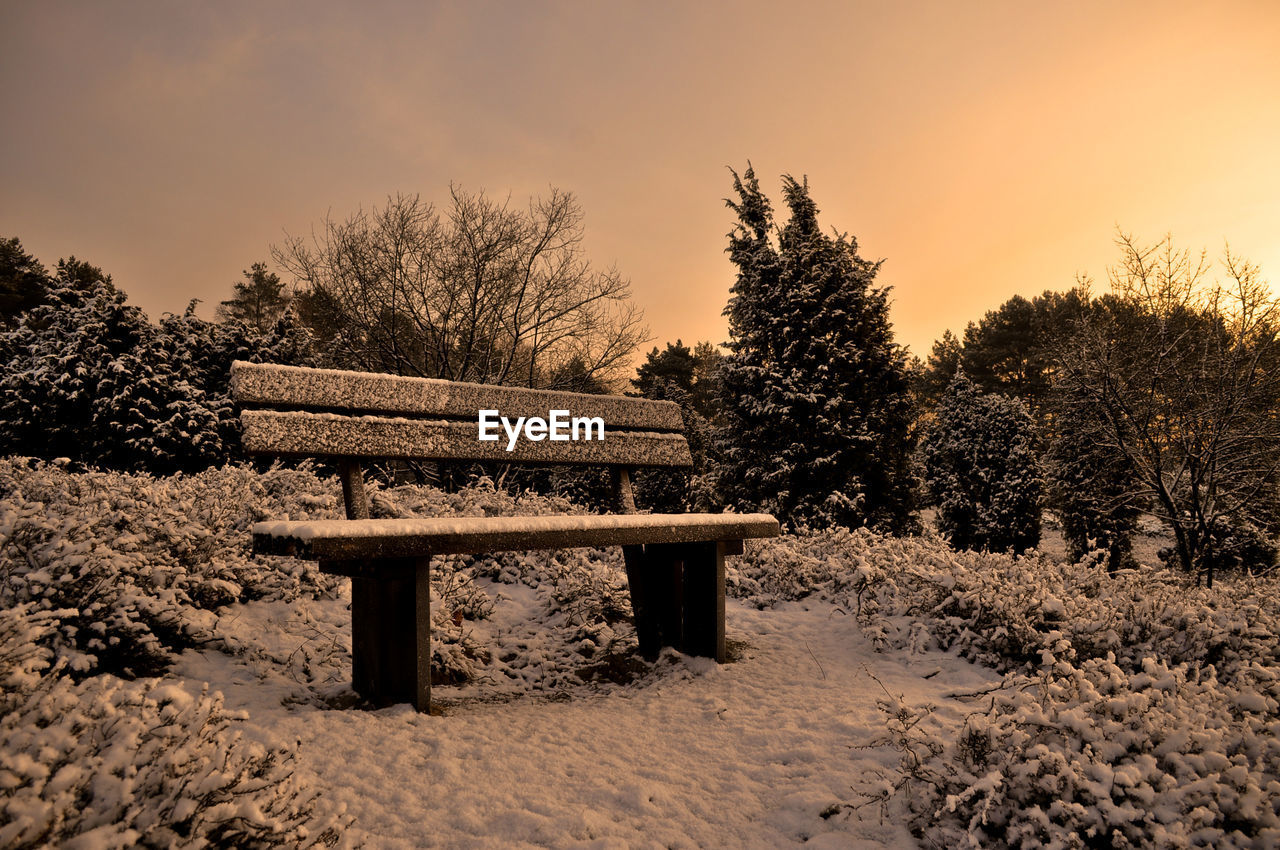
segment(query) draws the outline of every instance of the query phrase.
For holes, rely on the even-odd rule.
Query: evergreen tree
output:
[[[1108,572],[1133,566],[1132,539],[1141,510],[1133,469],[1123,454],[1112,451],[1098,442],[1090,426],[1082,427],[1074,412],[1078,405],[1064,403],[1055,419],[1056,435],[1047,453],[1047,503],[1061,521],[1069,557],[1076,562],[1092,551],[1105,550]]]
[[[664,352],[655,347],[649,353],[632,382],[638,396],[656,399],[673,399],[672,394],[663,386],[669,384],[678,387],[687,398],[685,402],[709,422],[719,417],[720,395],[720,368],[723,357],[715,346],[708,342],[698,342],[692,350],[678,339],[674,344],[668,343]]]
[[[284,292],[284,284],[278,275],[269,271],[265,263],[257,261],[250,269],[243,272],[245,280],[234,283],[232,298],[221,302],[216,310],[216,316],[220,321],[239,320],[264,334],[269,332],[288,306],[290,299]]]
[[[852,237],[822,233],[808,186],[784,175],[784,197],[791,217],[780,231],[775,227],[771,207],[750,167],[742,176],[733,173],[737,200],[727,201],[738,217],[727,249],[738,273],[727,309],[731,352],[722,368],[725,415],[725,465],[719,482],[730,505],[770,511],[790,526],[865,526],[897,533],[911,528],[914,521],[909,429],[912,413],[905,353],[893,340],[888,315],[888,289],[873,285],[880,265],[860,258]]]
[[[653,398],[652,392],[659,383],[672,382],[687,392],[692,393],[696,366],[693,351],[678,339],[674,344],[667,343],[666,350],[662,352],[655,346],[638,369],[636,377],[632,382],[639,395],[648,398]]]
[[[54,275],[54,285],[87,292],[95,288],[99,284],[103,284],[108,290],[114,289],[111,275],[105,273],[101,268],[84,261],[78,260],[75,255],[58,260]]]
[[[216,415],[206,407],[204,396],[175,364],[165,341],[140,309],[126,304],[125,294],[98,280],[84,290],[69,286],[51,290],[48,302],[28,312],[18,327],[4,334],[3,347],[12,355],[0,384],[0,451],[48,458],[65,457],[87,465],[164,473],[204,468],[222,455]]]
[[[1041,428],[1049,424],[1047,404],[1056,362],[1055,351],[1063,333],[1072,326],[1089,307],[1088,297],[1081,289],[1074,289],[1064,293],[1049,291],[1030,299],[1016,295],[978,321],[969,323],[960,342],[949,330],[936,342],[916,388],[923,408],[932,409],[945,391],[960,366],[980,390],[1019,398],[1029,407]]]
[[[961,370],[947,390],[925,435],[923,449],[926,486],[938,510],[938,527],[955,549],[1021,552],[1039,544],[1041,483],[1034,449],[1034,423],[1022,401],[995,394],[984,394]]]
[[[239,422],[229,395],[229,366],[234,359],[314,366],[310,336],[294,315],[286,313],[265,336],[238,321],[214,325],[194,315],[194,302],[182,316],[168,315],[156,326],[104,277],[66,277],[67,284],[51,289],[47,302],[25,313],[17,327],[0,334],[0,348],[6,355],[0,378],[0,452],[49,458],[66,457],[85,465],[163,473],[193,471],[240,457]]]
[[[941,338],[935,341],[927,361],[919,364],[919,368],[913,371],[915,382],[917,404],[921,412],[932,410],[947,389],[960,367],[963,352],[961,343],[948,328]]]
[[[21,313],[31,309],[46,300],[50,282],[49,276],[45,268],[36,258],[25,251],[17,237],[0,240],[0,325],[12,324]]]
[[[691,394],[691,405],[714,426],[722,420],[721,395],[721,370],[724,358],[718,348],[708,341],[696,343],[693,351],[694,363],[694,379]]]

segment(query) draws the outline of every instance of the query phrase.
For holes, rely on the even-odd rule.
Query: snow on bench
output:
[[[242,407],[243,447],[252,455],[334,458],[338,464],[348,520],[258,523],[253,529],[254,552],[313,559],[324,571],[352,578],[353,687],[377,706],[407,701],[423,712],[430,706],[430,560],[433,555],[550,548],[622,546],[640,651],[654,659],[663,645],[724,661],[724,557],[742,553],[742,539],[778,535],[778,521],[766,514],[635,514],[629,474],[636,467],[691,467],[680,410],[673,402],[470,384],[376,374],[235,362],[232,371],[232,395]],[[369,458],[609,465],[619,514],[590,516],[370,519],[360,460]],[[494,411],[513,421],[563,412],[604,421],[600,439],[571,440],[528,429],[523,440],[482,439],[481,411]]]
[[[626,514],[622,515],[574,515],[518,517],[423,518],[269,522],[254,524],[252,531],[256,551],[320,560],[392,557],[411,557],[426,550],[433,554],[477,554],[491,551],[732,540],[776,534],[777,521],[768,514]]]

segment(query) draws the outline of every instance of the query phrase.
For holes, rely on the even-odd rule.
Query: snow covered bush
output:
[[[1014,680],[1010,689],[996,694],[987,709],[969,717],[959,738],[927,764],[936,781],[923,785],[930,792],[915,800],[916,825],[934,846],[983,848],[1162,847],[1246,848],[1275,846],[1280,840],[1280,671],[1255,664],[1228,684],[1218,679],[1211,668],[1195,672],[1186,664],[1172,667],[1148,657],[1137,671],[1123,668],[1109,658],[1095,658],[1078,665],[1048,659],[1047,670],[1030,680]]]
[[[40,611],[58,611],[58,627],[48,636],[47,645],[78,674],[111,671],[127,677],[160,673],[176,650],[215,642],[216,611],[225,604],[253,599],[333,595],[339,581],[319,573],[313,564],[299,561],[275,562],[249,556],[249,526],[266,512],[298,518],[335,516],[336,498],[311,472],[277,469],[261,475],[248,467],[227,467],[190,476],[161,477],[102,472],[73,473],[58,465],[20,458],[0,459],[0,609],[31,602]]]
[[[950,550],[939,538],[893,538],[862,531],[750,541],[743,557],[731,560],[726,579],[731,592],[762,606],[815,595],[859,612],[862,626],[879,646],[938,646],[1008,673],[1000,688],[980,700],[954,740],[925,737],[918,720],[930,710],[889,698],[882,703],[886,732],[862,746],[890,746],[902,754],[901,777],[885,785],[885,795],[901,792],[925,846],[986,848],[1183,847],[1270,847],[1280,841],[1280,577],[1244,577],[1209,588],[1194,586],[1182,572],[1156,569],[1104,572],[1093,559],[1060,565],[1041,557]],[[887,804],[881,795],[862,802]]]
[[[85,292],[72,286],[51,290],[49,302],[26,313],[16,328],[3,334],[0,347],[10,356],[0,376],[0,452],[60,457],[122,469],[171,469],[207,467],[223,451],[217,428],[218,415],[207,407],[203,394],[171,369],[153,326],[141,309],[126,304],[125,294],[101,282]]]
[[[1041,484],[1034,447],[1034,423],[1023,402],[1000,395],[984,394],[960,371],[947,389],[923,440],[924,474],[930,497],[938,507],[938,527],[954,548],[996,551],[1023,551],[1039,545]]]
[[[65,286],[51,290],[48,302],[26,313],[17,327],[0,334],[0,351],[7,355],[0,371],[0,452],[52,458],[64,457],[86,466],[163,473],[197,470],[242,457],[237,415],[229,396],[229,372],[232,359],[296,363],[310,363],[310,336],[290,313],[269,334],[260,334],[239,322],[216,324],[197,319],[191,310],[153,325],[142,310],[127,303],[126,295],[106,282],[87,287]]]
[[[982,699],[954,741],[904,739],[916,708],[886,702],[886,735],[867,743],[897,746],[904,754],[903,778],[887,788],[908,788],[915,828],[930,847],[1263,847],[1280,840],[1280,580],[1274,576],[1223,581],[1213,589],[1194,586],[1183,573],[1156,569],[1108,574],[1091,561],[1059,565],[1042,557],[953,551],[937,538],[895,538],[862,532],[754,540],[730,566],[727,580],[732,592],[762,605],[816,594],[856,611],[876,645],[938,646],[1008,673],[1002,688]]]
[[[55,662],[48,640],[58,629],[60,612],[42,609],[30,602],[0,609],[0,846],[11,848],[74,846],[111,848],[237,846],[311,847],[344,844],[350,818],[322,804],[293,773],[294,754],[284,747],[248,741],[234,727],[244,717],[224,711],[221,694],[191,694],[179,685],[153,679],[128,682],[107,674],[78,682],[69,677],[65,660]]]

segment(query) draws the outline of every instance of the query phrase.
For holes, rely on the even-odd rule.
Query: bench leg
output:
[[[625,546],[624,551],[640,652],[646,659],[655,660],[663,646],[675,647],[688,654],[715,658],[719,662],[725,661],[725,595],[724,556],[735,552],[734,541],[712,542],[690,544],[650,544],[646,546]]]
[[[713,658],[721,664],[726,660],[725,623],[725,542],[706,542],[693,544],[685,544],[682,548],[684,597],[683,616],[683,640],[679,647],[686,654]]]
[[[623,547],[638,643],[641,655],[649,660],[656,660],[663,646],[678,646],[680,637],[682,587],[680,562],[658,545],[631,545]]]
[[[430,558],[374,561],[375,568],[368,571],[377,575],[352,577],[352,629],[353,685],[356,692],[377,706],[408,702],[421,712],[430,711]]]

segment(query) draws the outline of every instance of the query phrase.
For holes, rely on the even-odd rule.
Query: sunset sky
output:
[[[285,232],[305,233],[329,211],[338,219],[400,191],[442,201],[451,182],[519,202],[554,185],[577,194],[585,210],[589,255],[629,277],[655,342],[726,339],[723,311],[734,272],[725,253],[731,175],[751,161],[776,202],[782,174],[807,175],[824,224],[855,235],[864,257],[886,260],[879,281],[892,286],[898,339],[923,356],[945,328],[957,330],[1011,296],[1070,286],[1077,271],[1105,279],[1117,226],[1152,241],[1170,230],[1178,243],[1219,254],[1225,241],[1280,283],[1280,2],[1150,3],[804,3],[638,2],[632,3],[6,2],[0,8],[0,90],[5,118],[0,140],[0,237],[16,237],[48,266],[69,253],[101,266],[154,318],[200,297],[204,316]]]

